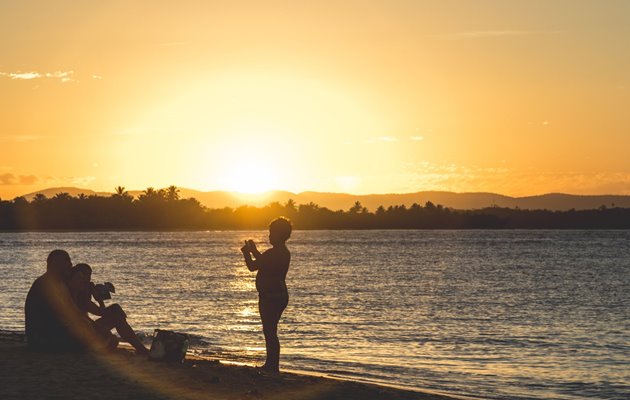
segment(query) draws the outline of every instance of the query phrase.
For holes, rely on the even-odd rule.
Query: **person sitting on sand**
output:
[[[95,333],[91,325],[81,314],[73,301],[67,286],[67,281],[70,275],[72,265],[69,254],[63,250],[54,250],[47,256],[47,271],[34,281],[27,295],[25,306],[25,328],[28,346],[33,350],[54,352],[63,351],[79,351],[83,346],[77,337],[94,337]]]
[[[258,271],[256,277],[256,287],[259,294],[259,309],[266,345],[266,363],[260,368],[266,372],[279,373],[280,344],[277,332],[279,320],[289,301],[288,291],[285,280],[289,267],[291,255],[286,245],[292,231],[292,225],[288,219],[281,217],[272,221],[269,226],[269,240],[273,247],[261,254],[252,240],[248,240],[241,249],[247,266],[250,271]]]
[[[28,293],[25,304],[25,327],[28,346],[31,350],[51,352],[80,351],[87,349],[99,351],[114,347],[118,343],[112,343],[109,336],[104,338],[103,332],[108,332],[114,327],[120,328],[118,332],[128,338],[128,331],[124,313],[119,306],[113,307],[111,312],[106,312],[102,318],[93,322],[79,308],[73,299],[71,291],[68,285],[72,270],[72,264],[69,254],[63,250],[53,250],[47,258],[47,272],[35,280]],[[142,349],[136,347],[137,351],[146,354],[148,350],[142,345]]]
[[[118,343],[118,339],[111,333],[111,329],[115,328],[122,340],[131,344],[135,349],[138,354],[148,355],[148,351],[142,343],[126,320],[126,314],[118,304],[115,304],[105,307],[103,300],[97,299],[99,306],[92,301],[95,286],[91,281],[92,268],[88,264],[80,263],[71,269],[70,278],[68,284],[72,298],[82,314],[93,326],[99,336],[107,343],[109,347],[116,347]],[[93,321],[89,318],[88,313],[102,317]]]
[[[92,295],[94,291],[94,285],[91,281],[92,269],[88,264],[81,263],[75,265],[71,270],[70,276],[68,284],[73,300],[83,314],[87,315],[87,313],[98,316],[103,316],[105,308],[105,305],[101,299],[98,305],[92,301]]]

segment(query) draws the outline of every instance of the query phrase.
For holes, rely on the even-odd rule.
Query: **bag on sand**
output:
[[[183,362],[188,348],[189,338],[187,334],[172,331],[156,329],[154,332],[153,340],[150,349],[149,358],[154,361],[179,362]]]

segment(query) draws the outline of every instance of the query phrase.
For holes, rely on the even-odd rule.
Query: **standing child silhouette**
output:
[[[247,240],[241,249],[247,266],[250,271],[257,271],[256,280],[256,287],[259,294],[259,309],[266,345],[266,363],[260,368],[266,372],[279,373],[280,344],[277,332],[280,318],[288,303],[289,297],[285,280],[289,267],[291,255],[286,245],[292,231],[292,226],[290,221],[283,216],[272,221],[269,226],[269,240],[272,247],[263,253],[259,252],[253,240]]]

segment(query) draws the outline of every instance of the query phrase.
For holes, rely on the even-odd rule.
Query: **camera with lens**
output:
[[[115,293],[115,288],[113,284],[109,282],[106,282],[102,284],[95,284],[92,289],[92,294],[95,299],[99,302],[109,299],[111,299],[111,293]]]

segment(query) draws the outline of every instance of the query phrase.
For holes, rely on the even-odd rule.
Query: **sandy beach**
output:
[[[319,376],[283,372],[278,376],[260,375],[254,368],[247,366],[228,365],[212,359],[188,356],[183,364],[171,364],[151,362],[123,347],[108,355],[86,354],[48,354],[34,353],[28,350],[22,335],[5,334],[0,337],[0,398],[5,399],[174,399],[341,399],[446,400],[454,397],[332,379]]]

